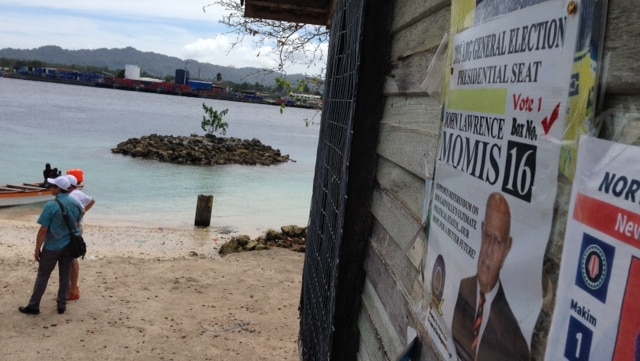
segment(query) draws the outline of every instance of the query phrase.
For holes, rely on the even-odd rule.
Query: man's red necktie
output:
[[[473,327],[474,339],[471,346],[473,354],[476,354],[479,341],[480,337],[479,336],[480,329],[483,319],[483,310],[486,299],[484,293],[480,291],[480,301],[479,303],[475,321]]]

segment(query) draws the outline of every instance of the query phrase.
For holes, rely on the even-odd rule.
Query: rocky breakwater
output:
[[[297,252],[305,252],[306,248],[306,244],[307,228],[294,225],[282,226],[280,232],[272,229],[267,230],[264,234],[252,240],[248,235],[239,235],[232,238],[221,246],[218,253],[223,256],[232,253],[248,251],[252,251],[267,250],[272,247],[288,248]]]
[[[194,135],[188,136],[165,136],[153,134],[139,138],[132,138],[118,144],[115,148],[111,149],[113,153],[177,164],[212,165],[237,164],[248,165],[272,165],[290,161],[289,155],[281,155],[279,150],[263,144],[258,139],[244,140],[236,138],[217,137],[210,134],[203,136]]]

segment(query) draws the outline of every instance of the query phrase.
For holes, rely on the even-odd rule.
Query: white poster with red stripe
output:
[[[640,147],[621,144],[595,138],[583,136],[580,141],[577,166],[567,224],[556,302],[545,359],[578,361],[589,360],[640,360]]]

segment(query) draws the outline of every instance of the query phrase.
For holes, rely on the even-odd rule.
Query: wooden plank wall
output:
[[[437,360],[418,311],[425,299],[421,271],[427,241],[421,224],[426,180],[430,179],[437,150],[441,105],[441,101],[429,96],[421,86],[427,74],[427,70],[436,51],[449,27],[451,2],[447,0],[395,0],[391,57],[391,71],[385,83],[385,105],[377,150],[379,158],[377,174],[371,209],[375,219],[365,263],[367,278],[362,295],[363,305],[358,321],[361,334],[359,360],[394,360],[406,342],[407,326],[418,331],[420,360]],[[617,131],[620,142],[640,144],[640,63],[636,59],[640,53],[640,9],[634,0],[610,0],[605,51],[608,60],[604,108],[611,115],[604,125],[602,138],[612,138]],[[545,258],[543,284],[545,295],[543,307],[532,342],[532,359],[542,360],[555,299],[556,284],[562,252],[562,243],[571,188],[570,182],[560,176],[556,205],[556,217]],[[623,127],[612,125],[611,117],[627,120]]]

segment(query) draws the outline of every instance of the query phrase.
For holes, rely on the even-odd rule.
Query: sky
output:
[[[274,68],[276,64],[273,48],[263,45],[260,49],[247,36],[241,45],[232,46],[238,35],[221,23],[225,9],[212,4],[212,0],[14,0],[0,0],[0,48],[31,49],[47,45],[56,45],[68,50],[132,47],[141,51],[150,52],[224,66],[243,67]],[[319,73],[324,64],[301,63],[286,67],[286,73],[314,75]]]

